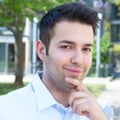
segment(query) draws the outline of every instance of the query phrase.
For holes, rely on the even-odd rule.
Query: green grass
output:
[[[86,85],[89,91],[90,90],[96,98],[97,97],[98,97],[103,90],[105,89],[105,85],[103,84],[86,84]],[[17,89],[19,89],[12,84],[13,83],[0,83],[0,95],[2,95]],[[27,84],[26,82],[25,85]]]
[[[12,83],[0,83],[0,95],[2,95],[12,91],[19,88],[15,87]]]
[[[105,84],[86,84],[87,87],[90,92],[91,90],[91,94],[92,92],[94,96],[97,97],[100,95],[103,90],[105,90],[106,86]]]
[[[19,87],[17,87],[12,83],[0,83],[0,95],[6,94],[14,90],[19,89]],[[27,84],[26,82],[25,85]]]

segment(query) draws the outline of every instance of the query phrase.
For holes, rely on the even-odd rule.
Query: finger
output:
[[[77,106],[79,106],[83,104],[87,103],[88,100],[85,98],[81,98],[83,99],[76,99],[73,104],[72,107],[73,111],[77,111]]]
[[[72,106],[73,106],[73,103],[75,100],[85,98],[87,95],[87,93],[83,91],[80,92],[78,91],[73,90],[71,93],[70,97],[69,98],[69,105]]]
[[[70,84],[75,86],[76,90],[81,91],[88,91],[88,90],[85,85],[82,84],[84,83],[80,83],[82,82],[76,79],[70,78],[66,78],[66,80],[65,78],[66,82]]]
[[[75,107],[74,105],[75,109],[74,107],[75,111],[73,112],[75,112],[79,115],[84,115],[88,116],[89,110],[90,112],[90,107],[88,103],[86,101],[85,103],[76,105]]]

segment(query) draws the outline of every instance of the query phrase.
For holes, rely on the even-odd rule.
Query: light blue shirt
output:
[[[73,112],[71,108],[71,107],[66,108],[55,100],[51,94],[40,79],[39,75],[37,74],[33,79],[31,83],[30,83],[25,87],[12,92],[6,95],[0,96],[0,120],[90,120],[84,116],[80,116]],[[110,106],[106,105],[101,105],[101,106],[103,110],[109,118],[109,120],[112,120],[113,114],[113,112]]]

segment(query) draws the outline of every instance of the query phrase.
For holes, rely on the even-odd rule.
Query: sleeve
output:
[[[109,105],[105,105],[103,108],[104,113],[105,113],[109,120],[113,120],[114,113],[112,107]]]

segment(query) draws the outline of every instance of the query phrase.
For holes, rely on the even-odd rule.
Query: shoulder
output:
[[[1,95],[0,98],[0,105],[3,103],[10,103],[15,102],[15,101],[20,99],[21,98],[27,97],[27,95],[32,94],[33,90],[32,91],[31,83],[29,83],[29,84],[22,88],[20,88],[11,92],[7,93],[9,94]]]
[[[1,114],[1,113],[12,112],[12,111],[16,106],[19,107],[18,105],[20,105],[17,103],[22,103],[27,101],[31,96],[33,94],[31,88],[30,89],[30,84],[28,85],[27,86],[16,90],[9,93],[5,95],[0,96],[0,116]]]

